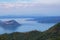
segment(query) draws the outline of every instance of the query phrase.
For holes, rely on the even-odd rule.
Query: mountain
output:
[[[52,27],[48,30],[46,31],[51,32],[56,32],[56,33],[60,31],[60,23],[58,23]]]
[[[52,27],[43,33],[42,36],[41,36],[36,40],[60,40],[60,23],[55,24],[53,27]]]
[[[56,23],[60,22],[60,16],[54,16],[56,17],[52,16],[50,17],[40,17],[33,19],[39,23]]]
[[[26,21],[37,21],[39,23],[56,23],[60,22],[60,16],[47,16],[43,17],[34,17],[33,19],[29,19]]]
[[[35,40],[39,37],[38,36],[42,34],[42,32],[36,31],[32,31],[24,33],[16,32],[10,34],[6,34],[6,33],[2,35],[0,35],[0,40]]]
[[[47,31],[48,36],[49,35],[47,38],[49,39],[56,40],[60,40],[60,23],[58,23],[52,27],[48,30]]]
[[[11,20],[7,21],[0,21],[0,27],[4,28],[6,30],[16,30],[17,26],[18,27],[22,25],[18,23],[18,22],[14,20]]]
[[[56,24],[49,29],[43,32],[37,31],[37,30],[24,33],[18,32],[16,32],[8,34],[7,33],[0,35],[0,40],[60,40],[60,23],[58,23]]]

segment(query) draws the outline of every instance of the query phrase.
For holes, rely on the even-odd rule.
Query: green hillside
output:
[[[52,27],[46,31],[42,32],[38,31],[37,30],[24,33],[16,32],[8,34],[7,33],[0,35],[0,40],[60,40],[60,23],[55,24],[53,27]]]

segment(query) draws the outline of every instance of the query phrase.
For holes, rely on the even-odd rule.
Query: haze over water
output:
[[[43,31],[47,30],[54,25],[56,24],[54,23],[38,23],[38,21],[28,21],[26,20],[32,19],[34,18],[19,18],[13,19],[15,18],[12,18],[8,19],[0,19],[0,20],[4,21],[11,20],[15,20],[22,25],[17,28],[16,29],[15,31],[11,30],[13,31],[9,30],[4,30],[1,26],[0,29],[0,35],[1,33],[5,33],[18,32],[28,32],[34,30]]]

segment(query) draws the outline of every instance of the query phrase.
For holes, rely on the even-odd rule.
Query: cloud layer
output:
[[[56,16],[57,15],[60,13],[59,11],[60,9],[60,0],[9,0],[11,1],[7,0],[6,1],[2,0],[4,1],[0,0],[0,15],[21,15],[27,14],[28,15],[47,15],[47,16],[52,14]],[[12,13],[13,13],[14,14],[12,14]]]

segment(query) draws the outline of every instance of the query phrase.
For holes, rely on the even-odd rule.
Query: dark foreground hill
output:
[[[46,31],[42,32],[36,31],[37,30],[33,31],[32,31],[24,33],[16,32],[9,34],[5,33],[5,34],[0,35],[0,40],[60,40],[60,23],[59,23],[55,25]]]

